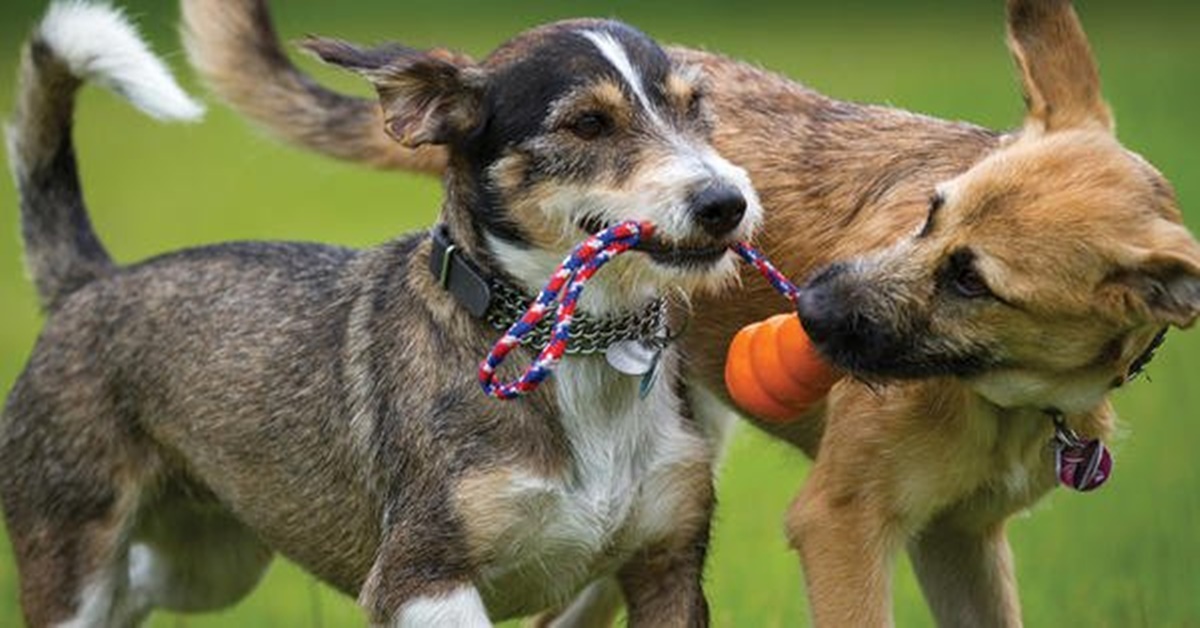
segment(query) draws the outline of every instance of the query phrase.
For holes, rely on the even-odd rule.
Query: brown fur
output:
[[[831,100],[775,75],[716,55],[676,48],[674,59],[703,68],[717,119],[714,144],[749,172],[768,212],[760,244],[790,277],[810,277],[808,308],[818,293],[834,300],[844,320],[856,315],[911,348],[920,362],[890,367],[845,353],[840,357],[876,383],[845,379],[822,406],[792,423],[755,423],[815,457],[811,476],[786,517],[789,536],[802,558],[815,617],[820,626],[883,625],[891,622],[889,573],[896,552],[907,548],[936,618],[941,625],[1020,625],[1021,619],[1005,521],[1056,486],[1048,444],[1054,428],[1043,410],[1058,405],[1070,426],[1086,437],[1110,435],[1114,417],[1103,393],[1121,382],[1160,327],[1192,325],[1200,308],[1200,247],[1182,225],[1170,186],[1152,166],[1117,144],[1086,38],[1068,0],[1008,0],[1009,41],[1029,104],[1025,127],[1011,135],[888,109]],[[746,270],[740,295],[700,299],[688,341],[697,383],[722,395],[725,350],[738,328],[783,310],[786,304]],[[220,52],[212,23],[188,21],[196,36],[192,54],[203,61]],[[955,297],[955,281],[982,281],[992,294],[976,298]],[[964,269],[951,265],[955,252],[972,253]],[[261,0],[242,0],[240,12],[251,6],[264,17]],[[231,80],[254,81],[253,73],[230,71]],[[291,119],[262,120],[286,131]],[[838,339],[818,338],[828,350]]]

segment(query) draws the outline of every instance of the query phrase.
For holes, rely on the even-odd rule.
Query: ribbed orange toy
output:
[[[841,374],[826,363],[813,346],[795,313],[775,315],[764,321],[746,326],[737,333],[728,350],[725,372],[725,382],[730,395],[739,407],[762,420],[780,422],[794,420],[825,397],[834,384],[841,378]]]

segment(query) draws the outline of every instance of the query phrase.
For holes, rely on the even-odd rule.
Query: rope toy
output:
[[[738,242],[731,247],[742,259],[756,268],[779,293],[795,305],[799,292],[797,286],[793,283],[768,260],[762,252],[744,242]]]
[[[596,233],[574,248],[568,256],[556,269],[548,282],[522,317],[510,327],[494,346],[479,367],[478,378],[486,395],[502,400],[510,400],[532,391],[548,376],[565,352],[570,336],[572,317],[587,281],[606,263],[654,233],[654,226],[648,222],[627,221],[613,226]],[[511,382],[497,382],[496,370],[513,348],[519,345],[522,337],[530,333],[556,302],[555,321],[549,342],[519,377]]]
[[[825,398],[832,387],[842,377],[841,373],[829,366],[816,350],[806,333],[798,316],[794,312],[774,316],[766,320],[743,327],[735,336],[728,350],[724,375],[727,390],[738,407],[765,421],[784,422],[794,420]],[[743,243],[738,243],[734,249],[745,260],[756,267],[772,286],[795,305],[799,290],[758,251]]]
[[[588,280],[610,260],[629,250],[654,233],[654,225],[648,222],[628,221],[613,226],[596,233],[574,248],[559,266],[522,317],[510,327],[494,346],[479,367],[478,378],[485,394],[501,400],[510,400],[532,391],[546,379],[562,357],[570,339],[572,319],[579,298]],[[509,382],[498,382],[496,371],[512,350],[549,312],[556,303],[554,324],[549,342],[516,380]],[[799,290],[757,250],[745,243],[738,242],[730,248],[743,259],[751,264],[784,296],[794,302]],[[733,392],[734,400],[742,403],[737,392]]]

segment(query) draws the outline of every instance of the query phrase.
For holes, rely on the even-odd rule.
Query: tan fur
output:
[[[706,64],[721,117],[717,146],[750,171],[768,212],[763,245],[788,273],[801,278],[824,264],[890,246],[890,251],[865,257],[877,285],[934,317],[936,333],[952,344],[986,338],[1023,372],[986,374],[983,381],[936,379],[871,387],[847,380],[830,396],[823,432],[768,426],[816,457],[813,470],[787,518],[789,536],[801,555],[817,625],[883,625],[891,622],[888,581],[893,553],[907,546],[934,614],[941,625],[1019,625],[1021,621],[1011,556],[1003,533],[1004,521],[1055,487],[1048,446],[1053,430],[1041,407],[1019,398],[1012,407],[999,407],[979,393],[1008,386],[991,380],[1031,375],[1057,390],[1086,383],[1101,391],[1123,375],[1160,325],[1192,323],[1197,313],[1194,296],[1179,315],[1147,308],[1145,298],[1114,278],[1154,272],[1143,258],[1173,258],[1193,282],[1200,248],[1182,226],[1168,186],[1152,168],[1116,143],[1081,31],[1067,2],[1012,2],[1012,43],[1032,102],[1026,127],[1020,136],[994,139],[940,123],[886,110],[858,110],[844,121],[813,120],[838,106],[783,87],[779,80],[722,62]],[[763,289],[752,287],[752,299],[700,301],[694,349],[709,386],[719,387],[725,346],[739,327],[781,309]],[[998,294],[1019,306],[992,308],[969,317],[940,305],[929,278],[951,250],[968,245],[983,252],[979,270]],[[767,100],[767,92],[788,99],[775,106],[799,114],[790,126],[797,140],[762,141],[778,112],[741,113],[747,100]],[[1090,399],[1067,419],[1079,433],[1102,438],[1110,435],[1114,416],[1106,402]],[[844,163],[806,154],[815,134],[835,136],[849,148]],[[925,219],[935,188],[947,195],[928,243],[906,244]],[[1029,6],[1055,23],[1021,21]],[[919,168],[899,162],[915,152],[930,161]],[[865,137],[883,147],[854,150]],[[880,194],[876,181],[896,177]]]
[[[231,102],[266,129],[291,142],[322,152],[340,154],[346,158],[369,163],[378,168],[406,168],[432,172],[441,171],[446,165],[445,153],[440,147],[406,148],[377,131],[383,127],[383,114],[377,102],[343,97],[318,86],[297,70],[280,48],[269,21],[244,11],[229,11],[226,2],[203,1],[183,3],[184,19],[193,28],[185,33],[190,59],[209,83]],[[273,123],[286,117],[295,124],[287,129],[276,128]],[[245,7],[265,10],[261,4],[248,3]]]
[[[677,109],[685,112],[699,91],[695,80],[688,80],[687,76],[680,74],[669,76],[666,84],[668,97]]]
[[[1101,99],[1099,78],[1088,43],[1070,0],[1009,1],[1008,44],[1022,75],[1030,121],[1043,131],[1090,127],[1109,129],[1113,125],[1109,109]]]
[[[696,627],[708,625],[708,610],[696,588],[701,575],[693,570],[702,569],[702,564],[696,561],[696,556],[704,553],[707,548],[680,542],[680,535],[673,534],[651,551],[641,552],[638,557],[623,567],[618,575],[625,600],[629,610],[628,625],[675,627]],[[665,477],[659,480],[664,488],[674,482],[688,481],[697,489],[685,495],[671,495],[664,490],[659,493],[668,500],[681,504],[691,503],[693,507],[679,512],[711,510],[714,498],[711,484],[700,481],[702,475],[712,471],[707,465],[690,465],[676,470],[673,478]],[[710,519],[705,516],[685,516],[671,522],[672,529],[683,531],[695,538],[707,538]]]
[[[578,89],[576,94],[554,108],[549,121],[552,124],[565,122],[569,117],[588,110],[599,110],[609,114],[617,125],[629,125],[634,113],[619,84],[607,78],[600,78],[596,82]]]
[[[827,402],[794,422],[757,424],[816,458],[810,477],[787,516],[788,536],[801,555],[816,623],[825,626],[887,625],[891,622],[889,573],[896,551],[908,550],[927,598],[941,625],[1012,626],[1021,624],[1014,569],[1004,530],[1007,518],[1032,504],[1056,485],[1048,444],[1054,429],[1043,411],[1047,405],[1063,404],[1068,424],[1084,437],[1110,436],[1115,418],[1104,392],[1125,380],[1131,364],[1162,326],[1190,327],[1200,311],[1200,247],[1184,227],[1170,186],[1152,166],[1117,143],[1086,38],[1068,0],[1008,0],[1009,42],[1027,98],[1028,114],[1022,131],[1007,135],[882,107],[862,106],[831,100],[776,75],[715,55],[679,48],[670,51],[676,61],[702,68],[716,118],[714,143],[719,151],[750,172],[767,214],[759,244],[786,274],[798,279],[840,260],[853,260],[851,274],[890,297],[875,307],[893,316],[929,319],[929,336],[948,348],[984,345],[1000,366],[979,375],[867,384],[849,378],[835,387]],[[787,309],[787,304],[747,269],[739,295],[698,299],[687,343],[696,383],[723,395],[723,367],[728,343],[740,327]],[[1003,303],[949,301],[936,285],[936,274],[953,252],[967,247],[977,254],[975,269]],[[201,56],[216,56],[220,41],[198,41]],[[931,212],[937,213],[928,236],[916,237]],[[930,199],[940,193],[945,202],[933,212]],[[265,123],[286,128],[284,119]]]
[[[509,468],[473,473],[459,480],[454,492],[457,511],[464,520],[472,557],[477,563],[484,563],[493,558],[483,553],[496,547],[496,543],[503,533],[521,521],[520,513],[513,511],[502,497],[512,487],[515,471]]]

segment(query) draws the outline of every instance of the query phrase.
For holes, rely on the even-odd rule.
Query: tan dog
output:
[[[858,376],[837,385],[824,406],[792,423],[758,425],[816,458],[811,475],[787,517],[788,535],[801,554],[817,624],[831,626],[885,625],[891,622],[889,573],[896,552],[907,548],[938,622],[944,625],[1020,625],[1021,619],[1004,522],[1055,487],[1054,417],[1083,437],[1104,439],[1114,421],[1105,395],[1140,369],[1162,328],[1191,326],[1200,310],[1200,247],[1182,225],[1171,187],[1151,165],[1116,142],[1086,37],[1068,0],[1008,0],[1009,43],[1021,73],[1029,110],[1023,129],[1007,134],[888,109],[834,101],[772,74],[712,54],[674,48],[672,57],[704,67],[718,119],[715,138],[717,149],[750,172],[767,213],[761,246],[793,278],[811,277],[801,301],[801,315],[825,355]],[[362,102],[329,93],[300,74],[279,51],[262,2],[212,3],[184,0],[194,59],[223,97],[286,139],[332,155],[390,167],[439,170],[438,153],[412,153],[384,141],[376,111]],[[688,346],[699,383],[715,400],[705,414],[717,417],[728,400],[721,380],[726,347],[739,327],[783,310],[782,301],[759,281],[747,279],[742,295],[698,302]]]

